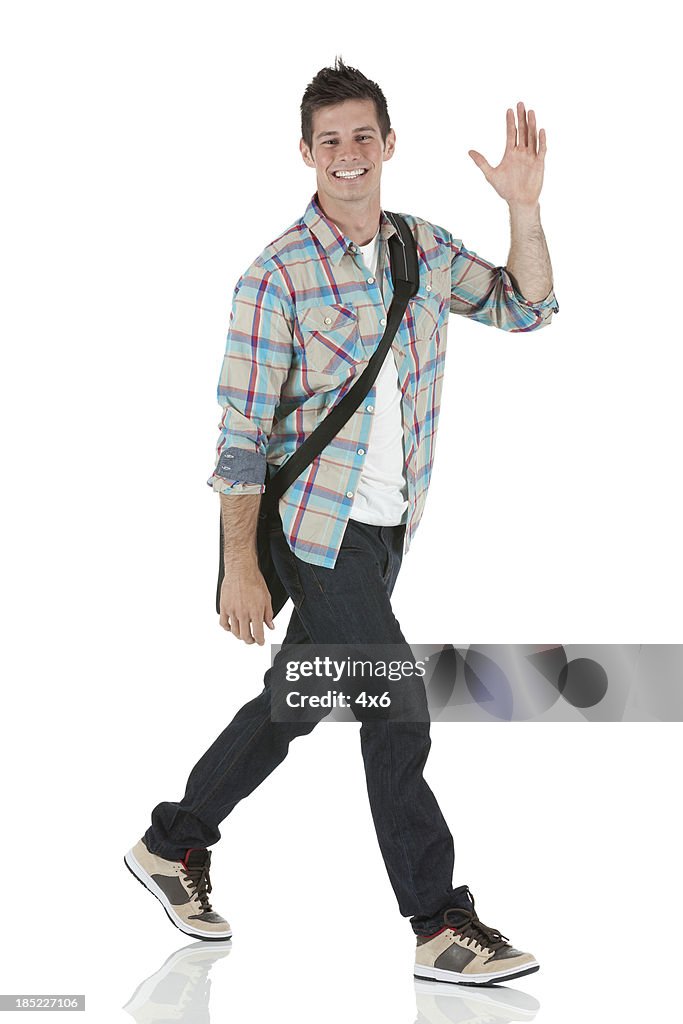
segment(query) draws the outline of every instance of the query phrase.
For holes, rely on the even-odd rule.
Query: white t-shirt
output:
[[[370,437],[349,518],[375,525],[397,525],[407,521],[408,502],[405,469],[401,404],[401,393],[393,347],[385,358],[375,382],[375,400]],[[379,246],[379,227],[375,238],[367,245],[359,247],[366,265],[382,287],[378,272]]]

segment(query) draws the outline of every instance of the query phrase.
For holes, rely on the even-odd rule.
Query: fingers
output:
[[[469,150],[468,153],[487,178],[493,169],[483,155],[477,151]]]
[[[506,113],[506,127],[507,131],[506,144],[506,149],[514,149],[517,144],[517,137],[514,111],[509,107]]]
[[[261,615],[252,617],[247,613],[243,613],[241,617],[235,613],[229,614],[222,608],[219,623],[226,631],[231,633],[236,639],[244,641],[248,645],[256,643],[261,646],[265,645],[264,622],[271,629],[275,629],[272,607],[270,603]]]
[[[240,617],[233,613],[229,618],[229,623],[228,630],[237,640],[241,640],[249,645],[254,643],[255,641],[251,631],[251,619],[247,614]]]
[[[264,621],[270,629],[274,629],[272,601],[270,593],[259,571],[254,572],[249,568],[238,567],[235,572],[225,576],[221,587],[219,611],[219,625],[237,639],[249,645],[256,643],[263,647],[265,642],[264,631]]]
[[[265,641],[264,640],[263,617],[262,615],[254,619],[251,624],[253,633],[253,638],[251,642],[255,641],[258,645],[263,646]]]
[[[517,114],[519,126],[518,131],[518,146],[525,148],[528,146],[528,128],[525,111],[524,103],[520,100],[517,104]]]
[[[521,148],[526,148],[534,155],[544,156],[546,148],[546,138],[544,128],[538,132],[535,111],[531,109],[526,112],[524,103],[520,100],[517,104],[517,116],[519,127],[517,142],[513,141],[515,137],[515,117],[511,107],[507,110],[507,127],[508,147],[517,145]]]
[[[534,155],[536,154],[537,144],[537,136],[535,112],[532,110],[528,110],[528,147]]]

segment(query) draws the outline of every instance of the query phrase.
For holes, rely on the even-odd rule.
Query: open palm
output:
[[[509,107],[506,113],[506,127],[507,131],[506,146],[502,160],[496,167],[492,167],[480,152],[469,150],[469,154],[498,194],[511,205],[534,206],[538,201],[542,187],[546,146],[546,132],[542,127],[537,135],[535,112],[529,109],[527,118],[524,105],[520,100],[517,105],[519,132],[516,127],[514,111]]]

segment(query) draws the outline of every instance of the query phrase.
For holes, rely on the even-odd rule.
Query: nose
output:
[[[336,156],[337,162],[342,163],[353,164],[362,162],[362,153],[360,145],[354,142],[348,142],[346,143],[340,143],[337,149]]]

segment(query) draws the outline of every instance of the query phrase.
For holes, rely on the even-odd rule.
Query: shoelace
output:
[[[209,873],[209,862],[207,861],[204,865],[191,868],[185,867],[184,872],[186,878],[190,883],[194,890],[194,895],[199,901],[203,912],[212,912],[213,909],[207,895],[212,891],[212,888]]]
[[[482,923],[479,919],[474,908],[474,898],[468,889],[468,894],[472,904],[471,910],[461,907],[455,907],[447,909],[444,914],[444,922],[455,931],[467,939],[472,939],[480,945],[495,952],[500,949],[508,943],[508,939],[497,930]],[[457,923],[449,919],[449,914],[458,914],[460,919]]]

